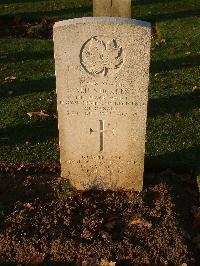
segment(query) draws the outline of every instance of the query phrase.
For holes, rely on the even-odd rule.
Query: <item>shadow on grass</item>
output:
[[[63,18],[71,18],[83,16],[88,15],[92,16],[92,4],[91,6],[75,7],[53,10],[44,11],[28,12],[22,12],[16,13],[16,15],[29,20],[40,19],[45,17],[54,18],[62,17]],[[197,9],[193,9],[195,10],[187,10],[161,14],[152,14],[142,17],[136,17],[132,16],[136,19],[140,19],[152,22],[155,22],[169,20],[173,19],[190,17],[194,16],[198,16],[200,11]],[[12,18],[13,18],[13,15],[5,15],[1,16],[1,19]],[[134,11],[133,14],[134,16]]]
[[[8,127],[4,129],[0,129],[0,146],[3,145],[13,145],[24,144],[28,141],[32,144],[45,141],[46,140],[50,139],[57,138],[58,134],[57,120],[42,120],[44,121],[39,121],[34,123],[30,125],[21,125],[13,127]]]
[[[163,0],[132,0],[132,6],[134,7],[136,5],[147,5],[151,4],[153,5],[159,3],[168,4],[168,2],[178,2],[174,0],[167,0],[169,1]],[[9,1],[11,0],[6,0]]]
[[[9,91],[13,91],[13,96],[17,96],[29,93],[37,92],[42,91],[49,91],[55,89],[56,85],[55,84],[55,77],[46,77],[48,78],[43,78],[36,80],[19,81],[17,80],[12,82],[8,82],[1,85],[0,97],[5,97],[9,96]],[[179,69],[198,66],[200,65],[200,56],[187,56],[182,58],[172,59],[160,60],[151,62],[151,68],[150,70],[152,74],[158,73],[164,71],[169,71],[175,69]],[[42,51],[38,52],[29,52],[23,53],[25,52],[13,53],[9,54],[6,58],[1,59],[1,63],[9,63],[28,60],[43,60],[53,58],[53,51]]]
[[[167,153],[160,155],[156,156],[152,156],[146,155],[145,160],[145,170],[146,172],[151,171],[156,172],[170,168],[177,172],[183,173],[188,172],[195,169],[198,167],[200,160],[200,146],[195,146],[188,149],[185,149],[178,151]]]
[[[1,0],[0,5],[3,4],[1,5],[6,4],[14,4],[21,3],[19,4],[29,3],[33,3],[33,0],[13,0],[15,1],[11,0]],[[41,0],[34,0],[34,2],[41,2]]]
[[[12,82],[8,82],[1,85],[0,97],[2,98],[15,96],[18,96],[35,92],[48,91],[55,90],[56,87],[55,82],[55,77],[48,77],[46,78],[42,78],[37,80],[33,80],[21,81],[16,80]],[[9,96],[10,91],[12,94],[13,95]]]
[[[192,93],[187,93],[180,95],[171,96],[167,97],[162,97],[155,99],[150,99],[148,105],[148,116],[154,116],[167,114],[172,114],[181,113],[181,115],[185,115],[186,114],[190,111],[197,108],[200,108],[200,100],[199,102],[200,96],[200,92],[196,92]]]
[[[18,52],[10,53],[6,55],[5,56],[7,57],[2,57],[0,61],[2,65],[3,64],[11,63],[15,62],[31,60],[42,60],[53,59],[54,57],[53,50],[46,50],[44,51],[37,51],[27,52],[29,51],[22,52]]]
[[[166,4],[166,0],[132,0],[132,4],[133,6],[136,5],[146,5],[151,4],[164,3]],[[25,3],[29,3],[33,2],[33,0],[15,0],[14,3],[21,3],[21,4]],[[1,0],[0,5],[3,4],[13,4],[13,0]],[[167,2],[177,2],[174,0],[168,0]],[[41,0],[34,0],[35,3],[36,2],[41,2]]]
[[[92,6],[84,6],[82,7],[74,7],[54,10],[43,11],[27,12],[16,13],[16,15],[26,19],[32,20],[39,19],[46,17],[51,18],[57,18],[61,16],[61,17],[72,18],[82,16],[86,13],[89,15],[92,15]],[[1,19],[6,19],[13,18],[13,14],[11,15],[5,15],[1,16]]]
[[[196,55],[192,56],[187,56],[179,58],[162,60],[158,60],[156,61],[152,60],[151,64],[150,71],[152,74],[158,73],[164,71],[170,71],[170,70],[186,68],[191,67],[200,66],[200,55]]]
[[[14,14],[21,17],[25,19],[33,20],[40,19],[45,17],[54,18],[58,19],[59,17],[63,19],[65,18],[67,19],[77,17],[88,16],[92,16],[92,5],[88,6],[76,7],[73,7],[54,10],[40,11],[39,10],[34,12],[21,12]],[[152,22],[155,22],[168,20],[182,18],[190,17],[195,16],[199,16],[200,10],[196,9],[192,10],[188,10],[180,11],[169,13],[150,14],[146,16],[142,16],[136,17],[134,15],[134,7],[133,10],[133,17],[136,19],[140,19]],[[144,0],[140,1],[136,0],[133,4],[133,5],[154,4],[161,2],[166,2],[162,0],[152,0],[154,1],[148,0]],[[2,21],[9,19],[7,20],[13,19],[14,15],[10,15],[3,15],[0,17]],[[6,4],[13,3],[13,1],[9,0],[2,0],[0,4]],[[28,0],[17,0],[17,3],[22,3],[29,2]],[[38,0],[35,1],[39,2]]]
[[[161,21],[173,20],[175,19],[191,17],[195,16],[199,16],[200,10],[196,9],[192,10],[179,11],[170,13],[158,14],[153,14],[145,16],[137,17],[133,17],[136,19],[148,21],[153,23]]]

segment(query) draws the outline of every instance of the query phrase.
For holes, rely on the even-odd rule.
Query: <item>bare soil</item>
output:
[[[200,265],[200,259],[198,247],[192,240],[200,234],[200,227],[196,226],[192,210],[199,207],[199,197],[194,179],[189,175],[178,175],[169,170],[162,173],[146,176],[145,181],[145,188],[141,193],[133,192],[92,191],[78,192],[70,189],[68,183],[54,174],[22,174],[0,173],[0,202],[1,206],[0,237],[0,265],[6,265],[111,265],[127,266],[132,265]]]
[[[55,20],[47,18],[36,20],[32,19],[32,20],[25,19],[20,16],[12,16],[14,17],[10,17],[2,19],[0,17],[0,38],[18,37],[35,38],[49,39],[52,38],[53,32],[53,26],[55,22]]]

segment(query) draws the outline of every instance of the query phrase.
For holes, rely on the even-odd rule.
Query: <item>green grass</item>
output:
[[[200,21],[197,15],[200,8],[200,3],[194,0],[184,1],[141,0],[133,1],[133,17],[151,21],[154,28],[154,34],[152,42],[152,50],[151,69],[149,93],[148,124],[146,150],[146,168],[164,168],[171,167],[181,170],[195,168],[199,165],[200,143],[200,82],[199,78],[200,68]],[[0,39],[0,59],[1,63],[0,90],[0,162],[19,162],[50,163],[59,161],[58,135],[56,113],[56,102],[54,68],[53,51],[53,44],[51,40],[18,38],[12,37]],[[0,9],[0,14],[2,21],[17,15],[27,19],[41,19],[48,17],[56,20],[75,17],[92,15],[92,1],[55,1],[1,0]],[[44,119],[28,117],[27,112],[39,111],[44,109],[50,116]],[[17,80],[5,81],[5,77],[15,76]]]
[[[18,0],[14,1],[10,0],[1,0],[1,5],[2,5],[0,13],[1,17],[20,16],[30,19],[41,19],[45,17],[50,17],[56,19],[72,18],[77,17],[83,16],[83,13],[85,13],[84,16],[91,16],[92,12],[92,2],[89,0],[60,0],[52,1],[48,0],[44,1],[34,0],[35,1],[23,0]]]
[[[4,56],[7,55],[2,65],[3,71],[1,89],[0,94],[1,98],[0,121],[1,128],[0,135],[0,141],[1,145],[0,154],[1,161],[15,162],[19,161],[26,162],[53,162],[58,160],[57,137],[57,122],[55,118],[56,112],[54,66],[52,41],[48,40],[14,39],[7,40],[0,40],[1,51],[0,54]],[[35,111],[45,110],[50,116],[44,119],[34,117],[30,118],[26,113]],[[15,76],[16,80],[5,82],[5,78],[11,76]],[[8,94],[12,91],[12,95]]]

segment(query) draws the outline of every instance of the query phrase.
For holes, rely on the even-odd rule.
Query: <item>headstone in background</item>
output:
[[[116,18],[81,18],[56,23],[54,27],[54,37],[56,70],[58,111],[62,177],[68,178],[77,189],[84,190],[88,189],[115,190],[142,190],[143,178],[145,143],[149,72],[151,32],[150,23],[128,19]]]
[[[96,17],[116,17],[131,18],[131,0],[93,0],[93,16]]]

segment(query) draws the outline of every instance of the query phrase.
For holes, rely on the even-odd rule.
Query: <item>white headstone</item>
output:
[[[93,0],[93,16],[96,17],[117,17],[130,18],[131,16],[131,0]]]
[[[143,185],[144,158],[147,109],[150,53],[151,32],[150,23],[128,19],[116,18],[82,18],[58,22],[54,25],[55,62],[56,68],[57,96],[61,161],[61,176],[69,179],[72,185],[81,190],[89,189],[114,190],[141,190]]]

